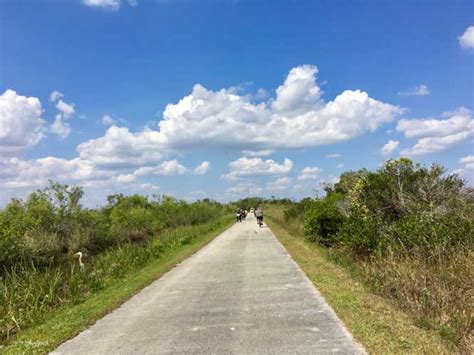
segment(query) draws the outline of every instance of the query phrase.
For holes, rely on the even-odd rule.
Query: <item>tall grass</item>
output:
[[[223,226],[233,220],[232,216],[224,216],[207,223],[193,226],[180,227],[166,231],[143,244],[130,244],[122,245],[93,257],[86,258],[83,271],[78,267],[77,260],[71,258],[68,263],[49,267],[40,270],[33,265],[19,264],[5,273],[0,280],[0,338],[8,338],[17,332],[40,319],[53,309],[69,303],[78,303],[84,301],[90,295],[108,287],[132,272],[141,268],[168,251],[189,243],[195,238]]]

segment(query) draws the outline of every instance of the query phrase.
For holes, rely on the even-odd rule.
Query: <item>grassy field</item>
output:
[[[275,208],[267,208],[266,212],[268,225],[293,258],[300,266],[355,337],[370,353],[379,354],[444,354],[453,353],[454,349],[449,349],[436,332],[418,327],[413,319],[407,314],[399,310],[395,304],[371,292],[342,267],[332,262],[327,250],[313,243],[306,241],[297,229],[282,223],[281,215],[283,210]]]
[[[77,304],[67,304],[62,307],[47,314],[9,340],[0,345],[0,353],[5,354],[36,353],[46,353],[53,349],[66,340],[74,336],[114,309],[176,265],[197,251],[231,225],[234,221],[233,216],[223,218],[217,223],[208,224],[207,232],[191,238],[184,243],[180,243],[162,253],[159,258],[153,260],[143,268],[129,272],[126,276],[105,289],[88,297],[84,302]]]

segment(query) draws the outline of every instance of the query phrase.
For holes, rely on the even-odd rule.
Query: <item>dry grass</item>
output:
[[[414,315],[417,323],[423,327],[437,331],[446,341],[457,345],[461,352],[469,353],[474,350],[472,333],[473,319],[473,288],[474,272],[473,253],[469,250],[462,252],[458,250],[450,253],[445,251],[443,257],[436,260],[426,260],[424,256],[411,255],[407,257],[401,257],[389,256],[359,265],[359,269],[364,273],[365,283],[370,285],[376,292],[397,301],[400,307]]]

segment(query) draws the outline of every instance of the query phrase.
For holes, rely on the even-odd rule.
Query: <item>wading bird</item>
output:
[[[80,252],[78,252],[73,255],[78,256],[78,260],[80,269],[82,272],[84,269],[84,263],[82,261],[82,256],[83,256],[82,252],[78,251]]]

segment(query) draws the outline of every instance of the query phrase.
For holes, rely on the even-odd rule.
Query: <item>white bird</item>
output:
[[[78,251],[80,252],[78,252],[73,255],[78,256],[78,258],[79,266],[82,272],[84,269],[84,263],[82,261],[82,256],[83,256],[82,252]]]

